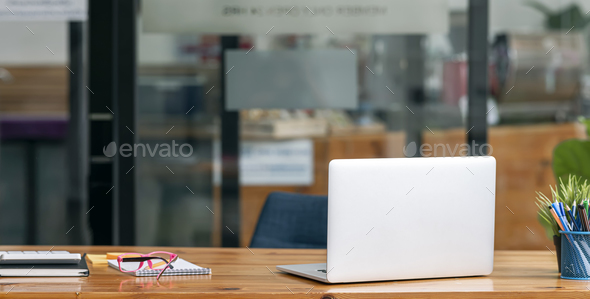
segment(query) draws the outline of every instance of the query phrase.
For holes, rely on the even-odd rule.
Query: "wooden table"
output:
[[[165,250],[177,253],[185,259],[204,267],[212,268],[213,275],[206,275],[162,277],[158,285],[154,277],[137,277],[122,273],[107,266],[89,264],[90,276],[81,278],[43,278],[39,277],[21,278],[0,277],[0,297],[13,298],[143,298],[151,296],[162,298],[358,298],[500,298],[508,297],[529,298],[590,298],[590,282],[559,279],[555,257],[550,251],[497,251],[495,257],[495,267],[492,275],[484,277],[456,278],[329,285],[287,274],[274,270],[277,264],[316,263],[325,261],[325,250],[289,249],[206,248],[130,247],[85,246],[57,246],[52,249],[84,253],[127,252],[150,252],[156,250]],[[0,250],[48,250],[51,246],[0,246]]]

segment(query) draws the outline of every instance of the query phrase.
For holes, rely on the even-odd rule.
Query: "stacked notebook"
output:
[[[175,262],[172,263],[174,269],[169,268],[161,275],[190,275],[211,274],[211,268],[204,268],[191,263],[179,257]],[[134,272],[127,272],[130,274],[137,276],[156,276],[160,273],[161,269],[150,269],[146,265],[143,268]],[[117,260],[108,260],[109,266],[119,270],[119,265]],[[125,271],[131,270],[123,267],[122,270]],[[135,265],[133,270],[137,268]]]
[[[46,253],[42,252],[27,251],[23,252],[10,251],[12,252],[4,252],[0,253],[0,277],[72,277],[89,276],[89,271],[86,262],[85,257],[78,254],[71,254],[65,251],[57,254],[49,252]]]

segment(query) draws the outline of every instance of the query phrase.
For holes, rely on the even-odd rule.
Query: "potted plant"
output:
[[[561,272],[561,236],[559,232],[559,227],[557,223],[550,213],[548,207],[555,202],[561,202],[565,205],[572,206],[574,202],[579,203],[590,197],[590,186],[587,180],[582,180],[582,177],[570,174],[565,183],[560,176],[558,185],[554,187],[550,185],[551,191],[551,198],[550,198],[541,192],[537,192],[536,204],[539,209],[538,214],[538,220],[546,230],[548,236],[552,236],[555,247],[559,271]]]
[[[537,191],[537,199],[536,203],[539,208],[538,217],[539,221],[545,229],[548,237],[553,239],[557,255],[558,265],[560,268],[560,258],[561,240],[557,224],[551,215],[547,207],[553,202],[562,202],[570,206],[575,200],[578,204],[585,199],[589,199],[590,161],[590,140],[586,139],[569,139],[558,144],[555,148],[553,154],[553,162],[552,166],[554,175],[560,185],[551,188],[551,193],[550,198],[542,193]],[[585,126],[587,135],[590,136],[590,120],[580,116],[579,121]]]

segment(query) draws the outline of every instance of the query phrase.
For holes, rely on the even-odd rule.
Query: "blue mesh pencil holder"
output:
[[[590,232],[572,231],[568,232],[560,231],[562,237],[561,240],[561,278],[567,279],[586,280],[590,280]]]

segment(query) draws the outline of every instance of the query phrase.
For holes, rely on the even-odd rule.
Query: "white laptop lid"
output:
[[[484,275],[490,274],[493,270],[496,162],[493,157],[450,157],[444,158],[356,159],[331,161],[329,167],[327,267],[327,281],[332,282],[349,282]]]

